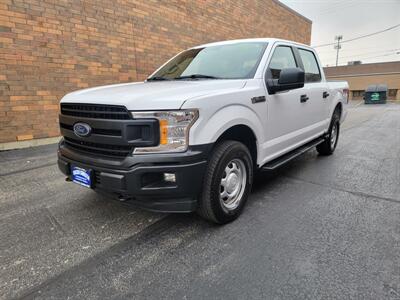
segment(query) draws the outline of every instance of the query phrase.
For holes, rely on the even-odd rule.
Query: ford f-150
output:
[[[242,211],[251,190],[255,170],[272,170],[315,146],[320,155],[333,154],[337,144],[341,123],[345,119],[348,100],[348,86],[346,82],[327,82],[316,52],[308,46],[290,41],[266,38],[226,41],[197,46],[184,51],[169,60],[143,82],[118,84],[91,88],[68,93],[60,102],[60,129],[63,137],[59,144],[58,163],[60,169],[69,180],[119,199],[154,211],[171,212],[197,212],[206,219],[221,224],[234,220]]]

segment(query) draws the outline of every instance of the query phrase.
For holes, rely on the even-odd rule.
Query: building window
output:
[[[352,91],[352,98],[355,99],[360,99],[364,97],[364,91],[362,90],[354,90],[356,91]]]
[[[395,100],[397,95],[397,91],[399,90],[396,89],[389,89],[388,92],[388,98],[391,100]]]

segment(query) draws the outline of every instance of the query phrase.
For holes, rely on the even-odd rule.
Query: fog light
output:
[[[175,173],[164,173],[164,181],[166,182],[170,182],[175,183],[176,181],[176,177]]]

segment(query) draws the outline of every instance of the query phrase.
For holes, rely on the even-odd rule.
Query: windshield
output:
[[[154,74],[149,80],[156,80],[189,79],[199,78],[208,79],[245,79],[253,77],[266,47],[268,43],[262,42],[248,42],[242,43],[220,45],[186,50],[174,58]]]

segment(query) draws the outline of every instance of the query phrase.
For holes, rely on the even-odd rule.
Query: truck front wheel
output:
[[[198,213],[207,220],[220,224],[231,222],[239,216],[242,211],[250,192],[253,179],[253,165],[252,158],[248,149],[245,145],[237,141],[224,141],[216,145],[209,160],[203,184],[202,192],[199,200]]]

